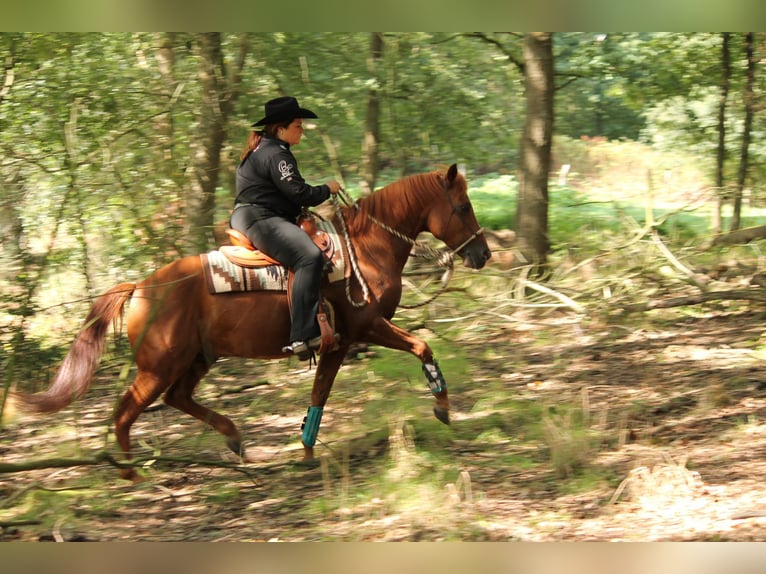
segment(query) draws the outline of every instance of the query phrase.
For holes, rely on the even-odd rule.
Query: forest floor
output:
[[[420,333],[436,347],[451,392],[452,424],[444,427],[431,416],[432,401],[415,358],[375,348],[348,361],[341,371],[323,418],[315,465],[301,465],[300,426],[307,407],[313,371],[293,361],[223,360],[199,388],[199,400],[235,420],[245,439],[246,461],[228,452],[221,437],[190,417],[165,407],[146,412],[133,427],[137,458],[144,460],[146,481],[133,485],[118,478],[116,469],[105,463],[0,474],[0,540],[177,541],[375,541],[463,540],[480,541],[766,541],[766,364],[764,360],[763,313],[722,304],[694,313],[647,313],[625,325],[601,320],[573,320],[562,313],[515,323],[488,341],[441,342],[427,331]],[[0,461],[19,464],[42,459],[90,459],[105,449],[116,453],[108,419],[115,404],[120,367],[106,363],[89,394],[72,408],[44,418],[21,417],[0,431]]]

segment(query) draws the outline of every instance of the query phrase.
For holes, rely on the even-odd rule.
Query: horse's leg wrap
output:
[[[302,428],[302,441],[305,446],[312,447],[315,445],[323,412],[323,407],[319,406],[309,406],[307,414],[303,421]]]
[[[423,363],[422,368],[427,380],[427,383],[431,391],[435,394],[445,391],[447,387],[446,382],[436,360],[431,363]]]

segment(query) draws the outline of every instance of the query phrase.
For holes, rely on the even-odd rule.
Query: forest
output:
[[[529,540],[760,540],[766,535],[766,490],[760,482],[766,450],[763,313],[766,279],[761,243],[766,236],[766,117],[764,107],[766,33],[429,32],[81,33],[0,33],[0,394],[0,541],[77,540],[218,541]],[[432,399],[416,358],[376,345],[358,345],[346,358],[324,413],[316,464],[300,464],[300,425],[311,395],[313,369],[292,359],[220,359],[197,390],[198,399],[235,419],[244,435],[246,454],[237,458],[209,426],[157,402],[135,422],[135,465],[147,480],[134,486],[118,479],[119,450],[110,427],[116,402],[135,376],[132,354],[118,320],[89,394],[58,414],[35,417],[18,411],[9,398],[13,390],[36,392],[48,387],[96,297],[120,282],[139,280],[166,263],[221,246],[235,197],[235,172],[245,141],[269,99],[290,94],[316,113],[295,153],[308,183],[338,179],[352,199],[364,198],[392,181],[458,164],[493,256],[484,269],[455,268],[450,279],[435,262],[412,257],[402,278],[403,296],[393,322],[432,345],[450,388],[453,420],[446,427],[431,414]],[[445,247],[425,233],[420,239],[430,252]]]

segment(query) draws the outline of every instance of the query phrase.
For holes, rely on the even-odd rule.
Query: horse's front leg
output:
[[[302,426],[302,441],[304,449],[304,460],[312,460],[314,456],[314,449],[324,408],[332,388],[336,376],[348,349],[348,345],[343,345],[337,350],[320,355],[312,389],[311,402]]]
[[[429,346],[426,342],[382,317],[378,317],[373,323],[372,327],[368,332],[366,338],[368,342],[380,345],[392,349],[406,351],[419,358],[430,389],[434,395],[436,402],[434,409],[434,414],[442,423],[449,424],[449,403],[446,382]]]

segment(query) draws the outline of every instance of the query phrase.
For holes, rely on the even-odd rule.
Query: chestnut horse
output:
[[[98,298],[47,391],[35,394],[15,393],[17,401],[23,410],[42,413],[59,411],[84,394],[90,386],[104,346],[109,325],[120,317],[128,300],[127,333],[138,370],[134,381],[119,401],[114,414],[115,437],[127,460],[131,457],[130,428],[140,414],[164,393],[164,402],[204,422],[226,437],[228,447],[241,454],[241,435],[232,420],[194,401],[193,390],[219,357],[279,358],[287,356],[281,349],[288,341],[290,326],[288,303],[285,291],[265,291],[211,295],[207,290],[199,256],[189,256],[169,263],[139,283],[120,283]],[[319,355],[307,417],[303,426],[302,440],[305,458],[311,460],[323,410],[337,373],[352,342],[365,342],[411,353],[420,359],[428,384],[435,397],[434,413],[442,422],[449,423],[449,404],[446,383],[427,343],[390,322],[402,295],[401,274],[415,239],[423,230],[431,233],[464,259],[465,266],[481,269],[491,255],[468,198],[466,181],[453,164],[449,169],[406,177],[336,211],[333,219],[337,230],[345,227],[358,272],[366,285],[364,289],[357,277],[323,286],[323,295],[335,308],[335,332],[341,336],[337,349]],[[132,467],[124,467],[120,472],[125,479],[141,480]]]

